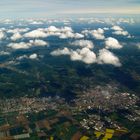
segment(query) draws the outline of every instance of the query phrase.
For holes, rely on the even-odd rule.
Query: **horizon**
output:
[[[6,0],[4,1],[0,1],[0,19],[4,19],[11,18],[9,19],[30,18],[65,18],[80,17],[95,16],[99,17],[108,16],[128,16],[133,15],[134,17],[140,15],[140,1],[138,0],[117,0],[119,1],[111,0],[107,0],[109,1],[103,0],[81,0],[77,1],[71,0],[72,1],[58,0],[39,0],[41,1],[33,0],[23,0],[25,1],[17,0]]]

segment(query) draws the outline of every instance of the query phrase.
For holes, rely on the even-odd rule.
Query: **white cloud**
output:
[[[128,36],[130,34],[126,31],[116,31],[114,32],[113,33],[113,34],[118,35]]]
[[[98,55],[97,62],[100,64],[111,64],[115,66],[120,67],[121,65],[121,64],[118,57],[113,54],[113,53],[106,49],[101,49],[103,50],[100,50]]]
[[[54,26],[50,26],[45,30],[48,32],[59,32],[59,29]]]
[[[81,33],[85,35],[85,36],[89,36],[87,35],[91,34],[91,30],[88,30],[86,29],[81,32]]]
[[[64,33],[60,33],[59,38],[65,39],[68,38],[74,38],[74,34],[72,32],[68,31]]]
[[[87,36],[88,35],[90,35],[94,38],[98,40],[102,40],[105,39],[104,32],[104,30],[100,28],[96,29],[98,30],[85,30],[81,32]]]
[[[84,48],[75,50],[71,50],[67,48],[63,48],[65,49],[61,49],[53,50],[55,51],[51,52],[51,55],[56,56],[65,55],[69,55],[71,60],[74,61],[81,61],[87,64],[95,63],[96,61],[96,54],[88,48]]]
[[[13,49],[28,49],[35,46],[48,46],[48,43],[42,40],[37,39],[35,40],[31,40],[28,42],[12,43],[8,44],[8,47],[11,47]]]
[[[4,32],[2,31],[0,31],[0,40],[4,39],[6,36]]]
[[[32,46],[48,46],[49,44],[45,41],[38,39],[34,39],[36,40],[32,40],[28,41],[30,42]]]
[[[104,21],[100,19],[94,18],[95,19],[91,18],[89,19],[80,19],[81,21],[85,21],[89,23],[89,24],[96,23],[104,23]]]
[[[109,30],[109,28],[108,27],[104,27],[103,30]]]
[[[24,37],[33,38],[42,38],[50,36],[57,36],[62,39],[73,38],[77,39],[82,38],[84,38],[84,35],[79,33],[74,33],[71,27],[64,27],[58,28],[54,26],[50,26],[47,28],[39,28],[35,30],[29,32],[25,34],[24,33]]]
[[[58,37],[63,39],[70,38],[82,38],[85,36],[79,33],[74,33],[71,27],[56,28],[55,26],[51,26],[49,27],[48,27],[46,31],[48,31],[49,36],[50,35],[53,35],[58,36]]]
[[[11,53],[4,51],[0,51],[0,55],[9,55]]]
[[[81,57],[81,61],[82,61],[87,64],[95,63],[96,62],[96,54],[88,48],[77,49],[76,51],[79,54],[77,56],[79,57],[78,59]],[[74,56],[73,55],[71,55],[71,59],[74,60]],[[76,60],[76,57],[75,57],[75,60]],[[79,57],[79,56],[81,56]],[[76,56],[76,55],[75,56]],[[79,55],[79,56],[78,56]]]
[[[97,30],[93,30],[91,33],[93,37],[93,38],[102,40],[103,39],[105,38],[103,34],[104,34],[104,30],[100,28]]]
[[[29,24],[34,25],[40,25],[44,23],[40,21],[39,21],[33,21]]]
[[[18,33],[15,33],[11,36],[11,40],[15,41],[22,38],[22,35],[21,34],[17,32]]]
[[[117,35],[128,36],[129,38],[130,35],[127,30],[126,32],[124,29],[119,26],[114,26],[110,29],[114,30],[113,34]]]
[[[58,49],[51,52],[51,55],[54,56],[66,55],[70,55],[71,51],[67,48],[66,47],[63,49]]]
[[[140,43],[136,43],[136,45],[138,48],[139,50],[140,48]]]
[[[47,31],[49,33],[56,33],[57,32],[62,33],[73,32],[72,28],[70,27],[64,26],[66,27],[58,28],[54,26],[50,26],[44,30]]]
[[[17,33],[23,33],[28,31],[30,29],[28,28],[16,28],[14,29],[10,29],[6,32],[9,33],[14,33],[12,34]]]
[[[82,60],[82,56],[76,51],[72,51],[70,55],[70,59],[73,61],[81,61]]]
[[[128,24],[134,24],[135,22],[136,21],[132,18],[126,18],[128,19],[124,18],[120,18],[118,19],[117,19],[116,23],[119,24],[123,23]]]
[[[12,36],[9,38],[14,41],[15,41],[19,39],[23,38],[22,32],[23,33],[24,33],[28,31],[30,29],[28,28],[14,28],[16,29],[11,29],[7,30],[7,33],[12,33]]]
[[[94,46],[92,42],[93,41],[85,40],[77,40],[71,43],[71,44],[75,46],[79,46],[83,48],[84,47],[86,47],[90,49],[94,48]]]
[[[29,57],[29,59],[37,59],[38,57],[38,56],[35,52],[33,55],[32,53]]]
[[[87,64],[97,63],[100,64],[109,64],[113,65],[117,67],[120,67],[121,65],[121,64],[118,57],[113,54],[113,53],[106,49],[104,49],[100,50],[98,55],[96,58],[96,54],[88,48],[84,47],[85,48],[79,49],[74,50],[66,48],[62,49],[58,49],[51,52],[51,55],[54,56],[68,55],[72,61],[81,61]]]
[[[6,19],[2,21],[4,22],[2,23],[7,24],[12,24],[13,23],[11,19]]]
[[[64,26],[66,27],[58,28],[54,26],[48,26],[50,27],[46,28],[46,31],[49,32],[73,32],[72,28],[70,27]]]
[[[70,27],[65,26],[65,27],[60,29],[61,32],[73,32],[72,28]]]
[[[80,38],[84,38],[84,35],[83,35],[79,33],[74,33],[71,27],[67,27],[66,25],[66,27],[58,28],[54,26],[51,26],[45,29],[45,31],[46,31],[48,36],[57,36],[62,39],[73,38],[77,39]]]
[[[79,39],[80,38],[84,38],[84,35],[83,35],[79,33],[74,33],[69,31],[67,32],[58,34],[59,38],[63,39],[72,38]]]
[[[76,39],[84,38],[84,35],[79,33],[75,33],[74,36],[75,40]]]
[[[0,28],[0,32],[5,31],[6,31],[6,28]]]
[[[114,49],[119,49],[123,47],[118,41],[117,39],[110,37],[108,37],[105,41],[106,48],[109,49],[109,48]]]
[[[19,43],[11,43],[7,46],[10,47],[13,49],[28,49],[32,46],[31,45],[30,43],[21,42]]]
[[[17,57],[16,60],[28,59],[28,56],[27,55],[24,55]]]
[[[25,34],[24,33],[24,37],[31,38],[42,38],[47,37],[47,34],[44,32],[38,29],[36,30],[34,30],[29,32]]]
[[[116,26],[116,25],[110,28],[113,30],[120,31],[124,31],[123,30],[120,26]]]
[[[112,18],[114,17],[101,19],[99,18],[90,18],[86,17],[88,18],[80,18],[79,17],[78,22],[83,22],[91,24],[94,23],[103,23],[104,24],[105,23],[109,25],[116,25],[114,24],[120,25],[122,23],[128,24],[132,24],[136,22],[135,21],[133,18]]]
[[[38,59],[38,55],[35,53],[32,54],[28,56],[29,55],[23,55],[16,58],[16,60],[21,61],[19,60],[28,59],[33,59],[31,60],[36,59]]]

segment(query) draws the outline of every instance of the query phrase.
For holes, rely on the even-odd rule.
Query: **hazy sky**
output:
[[[30,18],[53,17],[59,17],[64,16],[69,17],[69,16],[77,14],[80,15],[85,14],[83,15],[90,14],[103,14],[107,13],[120,14],[140,14],[140,0],[0,0],[0,18]]]

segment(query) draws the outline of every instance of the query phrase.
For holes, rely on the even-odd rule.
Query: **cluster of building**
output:
[[[54,109],[54,110],[58,108],[58,104],[64,104],[64,99],[57,96],[55,97],[50,97],[34,98],[36,97],[32,98],[24,97],[8,99],[0,99],[0,111],[3,113],[18,112],[20,114],[24,114],[28,113],[37,112],[35,113],[48,109]]]
[[[103,112],[113,112],[117,110],[118,109],[129,109],[133,108],[134,110],[134,107],[138,108],[138,106],[136,106],[136,104],[139,100],[139,97],[133,94],[127,93],[123,93],[115,91],[112,87],[108,87],[110,86],[104,88],[104,87],[99,86],[94,89],[87,91],[82,94],[78,95],[78,96],[79,97],[74,100],[77,108],[80,110],[95,109],[97,109]]]
[[[112,119],[112,115],[115,111],[115,113],[121,115],[130,121],[140,121],[140,112],[138,104],[139,97],[133,94],[117,92],[114,88],[110,86],[104,87],[99,86],[94,89],[85,92],[77,96],[71,103],[67,103],[63,98],[57,96],[55,97],[49,97],[35,98],[24,97],[9,99],[0,99],[0,138],[19,139],[26,138],[30,138],[34,133],[37,138],[43,137],[51,139],[55,139],[50,135],[56,136],[55,132],[62,128],[61,136],[65,135],[65,130],[68,134],[69,128],[73,127],[77,129],[71,136],[71,138],[77,137],[77,140],[88,138],[82,133],[79,130],[83,129],[87,132],[91,132],[91,133],[95,132],[95,137],[99,138],[98,137],[104,134],[104,138],[108,137],[112,137],[116,132],[120,134],[124,134],[128,132],[128,129],[119,122],[113,118]],[[13,124],[10,123],[8,115],[13,113],[12,119]],[[41,112],[43,115],[39,118],[35,116]],[[5,122],[1,124],[1,116],[3,116]],[[33,120],[29,117],[31,115],[37,119]],[[57,130],[56,126],[58,127],[60,124],[60,128]],[[111,130],[111,134],[107,132]],[[47,115],[50,111],[50,116]]]

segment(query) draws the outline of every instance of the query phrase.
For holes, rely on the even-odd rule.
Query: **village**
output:
[[[0,99],[0,115],[1,113],[0,122],[0,137],[2,140],[9,139],[47,139],[60,139],[64,140],[69,139],[75,140],[90,139],[88,138],[94,139],[98,138],[103,139],[109,139],[113,137],[120,137],[125,134],[130,133],[131,128],[135,127],[135,125],[131,125],[127,127],[120,121],[118,121],[118,117],[123,119],[127,119],[131,124],[135,124],[135,123],[140,121],[140,111],[138,105],[139,97],[133,94],[127,93],[115,93],[112,87],[108,87],[104,88],[99,86],[94,89],[87,92],[81,95],[77,95],[78,98],[74,99],[71,103],[67,103],[64,98],[58,96],[52,97],[43,97],[39,98],[35,97],[34,98],[24,97],[8,99]]]

